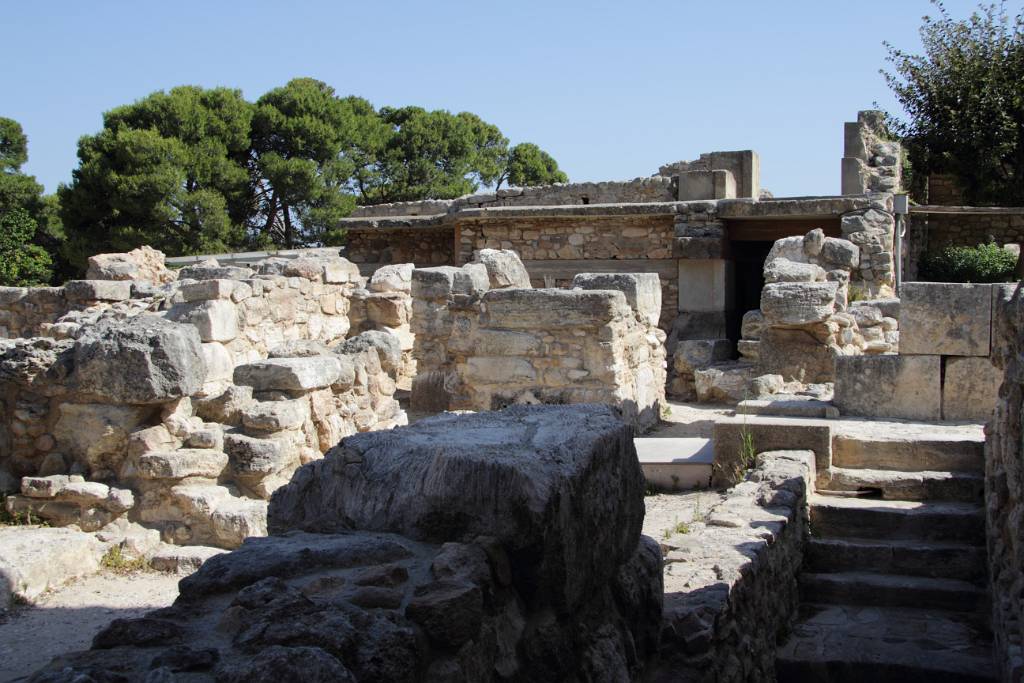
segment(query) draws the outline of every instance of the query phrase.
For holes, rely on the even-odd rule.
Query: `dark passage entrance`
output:
[[[735,307],[726,325],[733,342],[742,337],[740,332],[742,317],[747,311],[760,308],[761,291],[764,285],[763,269],[766,257],[773,245],[773,241],[736,241],[731,244],[732,255],[734,262],[734,285]]]

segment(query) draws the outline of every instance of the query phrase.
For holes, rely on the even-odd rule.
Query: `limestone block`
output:
[[[835,312],[835,297],[839,286],[834,282],[814,282],[812,283],[778,283],[766,284],[762,290],[761,301],[761,310],[767,325],[803,325],[827,320],[830,315]]]
[[[165,255],[160,251],[145,245],[129,252],[100,254],[89,257],[86,278],[90,280],[125,280],[142,281],[158,284],[172,282],[177,278],[177,274],[165,267]]]
[[[858,267],[860,259],[860,251],[858,246],[847,240],[829,237],[825,237],[820,254],[821,259],[833,266],[837,266],[851,270]]]
[[[754,366],[747,363],[727,363],[694,370],[694,380],[698,401],[705,402],[719,402],[734,403],[747,398],[749,384],[755,373]]]
[[[401,366],[402,358],[401,340],[392,333],[380,330],[369,330],[336,345],[331,349],[335,354],[348,355],[356,355],[371,349],[375,350],[379,358],[382,369],[387,372],[394,372]]]
[[[254,274],[252,270],[246,267],[222,266],[214,259],[209,259],[194,265],[181,268],[178,272],[179,280],[231,279],[235,280],[252,278]]]
[[[282,439],[272,438],[261,438],[235,433],[225,434],[225,449],[228,454],[232,468],[238,476],[261,478],[278,472],[290,464],[298,465],[298,455],[297,450],[289,447],[289,443]]]
[[[127,452],[129,434],[145,422],[151,411],[142,406],[123,406],[103,404],[84,404],[64,403],[59,406],[52,434],[56,440],[58,448],[93,470],[109,470],[116,473]]]
[[[799,236],[790,236],[775,241],[765,259],[765,263],[769,263],[779,258],[783,258],[789,261],[797,263],[807,263],[807,256],[805,252],[805,237]]]
[[[662,291],[658,275],[653,273],[583,273],[575,275],[571,287],[586,290],[616,290],[624,293],[629,304],[640,318],[653,326],[657,326],[661,313],[661,295]]]
[[[824,269],[819,266],[807,263],[798,263],[785,258],[777,258],[765,264],[763,274],[766,283],[789,282],[809,282],[824,281],[826,277]]]
[[[175,451],[165,452],[152,452],[144,454],[138,458],[135,466],[136,476],[145,479],[182,479],[188,477],[197,477],[215,479],[220,476],[228,463],[228,457],[225,453],[211,449],[180,449]]]
[[[400,292],[411,293],[412,272],[415,267],[413,263],[403,263],[384,266],[376,270],[370,278],[367,288],[373,292]]]
[[[721,259],[680,259],[679,264],[679,285],[678,304],[680,312],[718,312],[732,310],[735,300],[733,271],[734,261]]]
[[[941,357],[937,356],[867,355],[863,356],[840,356],[836,358],[835,394],[833,402],[843,415],[899,418],[938,421],[942,417]]]
[[[946,357],[944,361],[942,396],[942,416],[944,420],[960,420],[989,421],[998,399],[999,387],[1002,381],[1002,374],[988,358],[974,357]]]
[[[527,359],[508,357],[472,357],[467,360],[466,377],[472,384],[476,382],[490,384],[532,382],[537,379],[537,372]]]
[[[256,402],[241,411],[242,423],[247,429],[265,432],[276,432],[284,430],[300,428],[309,416],[309,407],[306,399]]]
[[[501,321],[501,327],[513,329],[573,328],[601,326],[615,319],[633,315],[623,292],[619,291],[597,290],[592,291],[580,290],[538,289],[534,290],[514,289],[488,291],[483,297],[485,316],[490,320]]]
[[[529,273],[516,252],[509,249],[482,249],[475,252],[473,260],[483,264],[487,271],[491,289],[512,288],[531,288]]]
[[[207,371],[204,383],[221,382],[228,382],[232,379],[234,364],[231,354],[224,345],[218,342],[202,343],[202,353]]]
[[[106,320],[86,328],[74,346],[75,381],[81,391],[112,402],[138,404],[161,403],[194,393],[202,386],[207,371],[199,335],[194,327],[174,323],[153,315],[143,314],[122,321]]]
[[[282,358],[270,359],[237,366],[234,371],[234,384],[250,386],[256,391],[308,391],[329,386],[337,380],[341,373],[341,364],[337,358],[329,356],[316,356],[300,358]]]
[[[46,591],[60,586],[74,578],[90,574],[98,570],[100,566],[100,560],[108,547],[91,534],[66,528],[10,526],[0,528],[0,608],[8,608],[13,597],[32,602]]]
[[[992,286],[983,284],[907,282],[902,284],[899,316],[900,350],[902,354],[973,356],[988,356],[990,352],[990,337],[992,313]]]
[[[732,342],[728,339],[700,339],[696,340],[682,340],[677,343],[673,357],[673,368],[677,374],[692,374],[695,370],[706,367],[714,363],[731,359],[733,351]]]
[[[357,265],[343,258],[336,258],[322,265],[322,275],[324,283],[333,284],[358,283],[362,281],[361,275]]]
[[[210,300],[176,304],[168,311],[167,318],[172,321],[191,324],[198,330],[203,342],[228,342],[238,337],[238,309],[230,300]]]
[[[448,348],[452,351],[483,356],[533,356],[540,355],[543,351],[543,344],[538,336],[527,332],[519,332],[507,330],[478,329],[473,335],[455,335],[448,341]]]
[[[743,316],[741,326],[741,338],[748,340],[759,340],[765,325],[764,317],[759,308],[745,312]]]
[[[571,406],[515,406],[498,412],[435,416],[401,429],[365,433],[346,438],[323,459],[300,468],[290,483],[274,494],[268,522],[272,533],[293,529],[332,533],[349,528],[400,533],[419,540],[438,542],[487,535],[521,561],[519,577],[529,576],[534,599],[568,610],[588,601],[636,549],[642,523],[644,482],[630,430],[611,406],[579,405]]]
[[[290,340],[271,348],[268,352],[268,358],[291,358],[315,356],[327,355],[331,353],[330,349],[326,345],[319,341],[311,340]]]
[[[818,340],[808,330],[796,329],[767,328],[762,332],[758,348],[758,356],[763,373],[781,375],[787,381],[798,381],[806,383],[828,382],[834,380],[834,364],[835,352],[827,345]]]
[[[221,299],[230,299],[235,288],[235,281],[226,279],[212,279],[185,283],[178,290],[183,302],[190,302]]]
[[[399,293],[374,293],[366,297],[365,302],[367,309],[367,316],[370,321],[377,324],[392,327],[398,327],[409,322],[410,314],[409,296]]]
[[[411,290],[414,299],[433,299],[450,297],[457,294],[468,295],[479,295],[489,290],[489,278],[486,268],[483,264],[468,264],[461,268],[449,266],[442,266],[430,268],[417,268],[413,270]]]
[[[106,280],[72,280],[64,283],[64,292],[67,299],[73,301],[124,301],[131,298],[131,283],[126,281]]]

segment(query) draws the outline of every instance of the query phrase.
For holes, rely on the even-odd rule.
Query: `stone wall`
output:
[[[265,533],[266,501],[300,464],[317,458],[345,435],[403,424],[406,418],[394,397],[398,382],[412,380],[409,267],[377,274],[367,291],[355,265],[333,254],[286,260],[269,258],[252,269],[207,262],[184,268],[159,286],[147,280],[90,280],[69,282],[61,289],[64,299],[82,303],[52,322],[40,323],[34,331],[47,335],[0,342],[0,490],[21,492],[6,501],[12,513],[29,512],[56,525],[75,524],[90,531],[117,524],[142,525],[169,543],[235,547],[246,537]],[[349,320],[350,301],[357,301],[355,330]]]
[[[354,263],[380,265],[409,262],[414,263],[422,267],[455,263],[454,239],[451,225],[414,225],[407,221],[374,221],[348,233],[344,255]]]
[[[1001,246],[1024,243],[1024,208],[1008,208],[976,209],[966,208],[962,211],[948,209],[940,213],[923,210],[912,210],[909,219],[906,241],[915,256],[908,270],[911,277],[917,274],[917,260],[925,255],[936,253],[949,246],[973,246],[993,242]]]
[[[902,184],[902,146],[889,136],[885,125],[884,112],[870,110],[858,112],[857,122],[846,122],[844,129],[844,156],[842,160],[842,195],[875,192],[899,192]]]
[[[700,518],[687,522],[687,533],[677,533],[660,541],[666,559],[664,612],[660,661],[651,681],[687,681],[713,683],[775,681],[775,650],[796,617],[799,604],[798,576],[807,539],[807,499],[815,478],[815,459],[812,451],[778,451],[759,454],[756,467]]]
[[[671,177],[656,176],[642,177],[627,181],[612,181],[573,183],[500,189],[496,192],[468,195],[450,200],[428,200],[417,202],[402,202],[372,206],[359,207],[351,214],[353,218],[411,216],[444,214],[468,208],[481,208],[605,204],[665,202],[675,201],[677,195],[675,182]]]
[[[1024,515],[1024,292],[1019,285],[997,286],[993,326],[994,344],[993,360],[1003,377],[992,419],[986,432],[985,461],[985,494],[987,513],[986,529],[993,611],[992,622],[997,662],[1002,681],[1016,681],[1024,677],[1024,550],[1020,542]]]
[[[418,373],[412,389],[412,409],[418,411],[454,409],[491,410],[518,403],[609,403],[619,408],[626,420],[642,431],[658,421],[664,397],[664,333],[656,327],[662,306],[656,277],[649,274],[577,275],[573,290],[523,288],[529,285],[525,271],[513,252],[504,252],[521,273],[517,281],[502,285],[493,276],[497,266],[487,259],[488,249],[480,253],[485,263],[473,262],[461,268],[445,267],[413,270],[413,326]]]

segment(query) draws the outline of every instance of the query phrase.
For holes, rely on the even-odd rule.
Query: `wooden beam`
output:
[[[826,236],[842,237],[840,218],[830,216],[818,218],[730,220],[726,221],[727,233],[730,240],[735,241],[772,241],[791,236],[802,236],[816,228],[821,228]]]

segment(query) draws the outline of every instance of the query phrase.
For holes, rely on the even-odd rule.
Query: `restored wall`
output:
[[[676,187],[672,177],[652,176],[625,181],[610,181],[558,184],[520,188],[506,188],[493,193],[480,193],[449,200],[430,200],[359,207],[351,214],[351,218],[413,216],[449,213],[466,208],[515,207],[664,202],[674,201],[676,197]]]
[[[909,220],[907,242],[919,253],[930,253],[939,251],[948,246],[973,246],[994,241],[999,245],[1024,243],[1024,208],[994,208],[990,210],[976,209],[979,213],[928,213],[924,211],[912,211]]]
[[[440,226],[429,226],[402,228],[390,227],[377,228],[373,226],[350,230],[346,243],[345,254],[348,259],[359,264],[369,264],[414,263],[422,267],[454,263],[454,239],[451,224]]]

